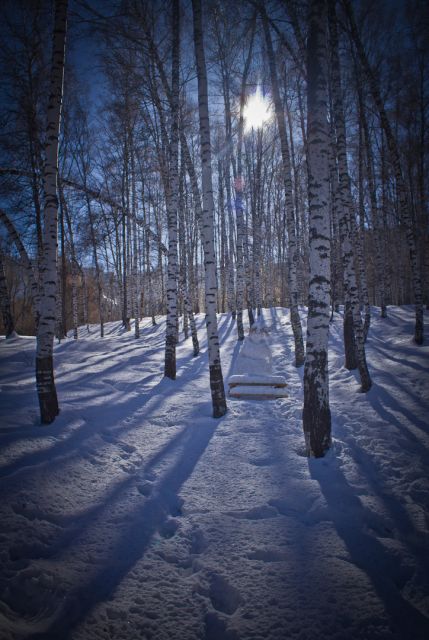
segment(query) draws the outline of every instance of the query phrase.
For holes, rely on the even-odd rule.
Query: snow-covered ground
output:
[[[0,340],[0,639],[152,640],[411,640],[429,638],[429,347],[412,344],[412,308],[389,308],[389,319],[373,318],[366,352],[374,385],[368,395],[359,394],[356,374],[343,368],[341,316],[332,324],[330,366],[334,447],[325,459],[311,461],[303,456],[302,411],[302,370],[293,367],[292,340],[288,314],[283,308],[263,311],[269,334],[272,374],[288,378],[288,397],[270,401],[229,399],[226,417],[212,420],[203,318],[197,317],[203,353],[193,359],[190,341],[179,344],[177,381],[163,379],[163,320],[154,328],[145,318],[141,339],[122,333],[118,322],[108,325],[106,338],[100,340],[96,326],[81,332],[79,341],[67,340],[55,348],[56,378],[62,413],[52,426],[38,427],[38,410],[33,378],[35,339]],[[219,318],[224,378],[232,374],[240,349],[233,320],[225,314]]]

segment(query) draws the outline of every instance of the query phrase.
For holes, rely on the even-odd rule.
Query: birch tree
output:
[[[212,172],[210,125],[208,105],[208,88],[203,37],[201,0],[192,0],[195,55],[198,84],[198,99],[200,146],[202,173],[202,187],[203,205],[201,230],[204,253],[205,281],[205,305],[209,363],[210,382],[213,410],[213,417],[220,417],[225,414],[227,409],[221,364],[219,342],[217,328],[216,306],[217,296],[216,261],[214,247],[214,210]]]
[[[279,86],[272,41],[268,19],[265,9],[261,6],[261,11],[267,49],[272,91],[279,135],[283,168],[283,175],[285,194],[286,222],[288,237],[288,274],[290,314],[295,348],[295,365],[298,367],[304,364],[305,357],[301,323],[298,308],[297,256],[297,249],[293,195],[291,161],[285,120]]]
[[[234,182],[235,192],[236,232],[237,236],[236,249],[236,266],[237,270],[236,303],[237,335],[239,341],[244,340],[243,314],[245,291],[245,242],[246,232],[245,228],[243,196],[244,185],[242,163],[242,154],[244,123],[244,111],[246,95],[246,84],[250,68],[253,52],[253,45],[255,32],[257,12],[254,12],[251,19],[251,28],[249,45],[242,76],[240,95],[240,104],[237,139],[237,157],[236,161],[237,167],[237,174]]]
[[[42,283],[42,294],[40,308],[40,315],[37,333],[36,362],[36,383],[42,424],[51,424],[59,412],[58,401],[54,378],[53,359],[53,345],[55,329],[56,296],[57,284],[57,244],[58,210],[57,184],[58,172],[58,147],[61,117],[67,19],[67,0],[55,0],[55,7],[51,72],[47,118],[44,173],[43,177],[44,207],[43,256],[40,276]]]
[[[307,48],[308,166],[308,193],[310,224],[309,234],[310,250],[310,269],[306,353],[304,372],[304,393],[303,426],[307,456],[321,457],[325,454],[331,443],[331,417],[329,405],[328,346],[330,311],[330,229],[329,204],[329,144],[327,122],[327,97],[325,71],[326,65],[326,0],[312,0],[310,6],[309,31]]]
[[[350,304],[354,333],[357,364],[361,381],[361,391],[366,392],[370,389],[372,384],[366,361],[363,326],[361,317],[352,240],[352,234],[355,226],[351,190],[351,184],[348,166],[346,128],[342,92],[341,74],[338,51],[338,36],[335,0],[328,0],[328,13],[331,60],[331,77],[333,112],[336,137],[335,143],[338,171],[339,187],[338,191],[339,201],[338,213],[344,274],[345,294],[345,320],[347,320],[347,305]]]
[[[179,0],[173,0],[172,7],[172,23],[173,31],[172,54],[172,75],[171,136],[169,148],[169,164],[167,181],[168,181],[167,189],[168,241],[168,269],[167,292],[167,310],[165,356],[165,364],[164,375],[174,380],[176,376],[177,311],[178,271],[177,237],[178,225],[177,209],[178,205],[178,193],[179,189],[178,172],[179,130],[179,75],[180,53],[180,11]]]

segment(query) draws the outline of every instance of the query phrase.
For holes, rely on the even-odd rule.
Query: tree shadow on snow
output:
[[[143,505],[127,516],[130,522],[120,537],[109,551],[108,558],[96,572],[69,593],[48,629],[28,635],[26,640],[66,640],[71,637],[74,629],[81,623],[97,604],[108,599],[126,575],[144,555],[154,534],[162,529],[168,519],[177,514],[178,494],[181,488],[192,472],[208,445],[219,422],[208,424],[196,420],[150,462],[148,467],[153,466],[168,454],[173,453],[175,449],[180,449],[181,453],[166,472],[155,485],[152,494],[144,500]]]
[[[308,464],[311,477],[319,483],[321,491],[327,503],[335,529],[347,548],[351,562],[365,573],[371,582],[383,606],[389,622],[393,638],[407,640],[412,636],[414,640],[423,640],[429,637],[429,620],[401,595],[401,589],[410,577],[406,567],[399,566],[397,557],[389,553],[377,539],[365,530],[368,517],[368,513],[343,475],[338,460],[331,460],[329,466],[325,466],[323,460],[309,459]]]
[[[421,420],[413,413],[407,410],[403,403],[399,403],[397,398],[387,392],[386,388],[374,385],[368,395],[368,400],[374,410],[386,423],[394,425],[417,449],[414,454],[419,456],[424,464],[428,464],[429,460],[429,453],[423,439],[427,436],[427,424]],[[410,425],[414,425],[417,430],[421,432],[423,437],[421,439],[403,423],[398,419],[397,414],[402,415]]]

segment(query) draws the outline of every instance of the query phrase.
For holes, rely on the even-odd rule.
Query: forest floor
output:
[[[334,442],[326,458],[312,461],[303,456],[302,414],[302,369],[293,367],[292,338],[288,312],[283,309],[264,310],[272,356],[272,373],[286,376],[288,397],[275,400],[228,399],[228,413],[221,419],[212,419],[203,316],[197,318],[202,351],[193,359],[190,339],[177,345],[177,381],[163,378],[165,319],[154,327],[144,318],[140,340],[121,331],[120,323],[109,323],[105,339],[100,339],[96,325],[80,331],[79,341],[68,339],[55,347],[56,376],[61,412],[53,426],[39,427],[34,378],[35,338],[0,339],[0,640],[48,639],[69,640],[415,640],[429,637],[429,345],[418,347],[412,342],[413,309],[390,307],[388,319],[381,320],[374,310],[367,346],[367,358],[374,385],[368,394],[360,394],[356,374],[343,367],[342,318],[337,314],[330,330],[330,394]],[[222,314],[218,319],[224,381],[233,373],[240,350],[232,317]]]

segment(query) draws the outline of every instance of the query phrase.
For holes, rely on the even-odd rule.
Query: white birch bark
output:
[[[135,158],[135,152],[132,133],[130,133],[130,151],[131,157],[130,161],[131,167],[131,205],[132,227],[132,237],[133,241],[132,250],[132,277],[133,299],[134,331],[134,335],[137,340],[140,336],[140,305],[139,303],[140,297],[139,276],[138,269],[139,248],[137,226],[137,196],[136,181]]]
[[[379,297],[380,313],[382,318],[387,317],[386,292],[386,266],[385,249],[383,239],[383,224],[380,210],[378,206],[376,184],[374,172],[374,162],[372,146],[369,131],[368,122],[366,117],[364,101],[359,89],[360,103],[360,115],[363,131],[366,160],[366,165],[369,195],[371,211],[371,215],[375,238],[376,248],[376,258],[377,276],[376,285]]]
[[[183,301],[184,313],[183,326],[186,340],[188,336],[188,319],[191,328],[191,332],[193,347],[193,356],[196,357],[199,353],[199,342],[197,332],[195,319],[192,304],[192,298],[190,294],[188,283],[188,261],[186,241],[185,213],[187,209],[186,205],[185,186],[185,172],[184,159],[182,155],[181,177],[179,195],[179,206],[178,210],[179,218],[179,242],[181,257],[180,280],[180,285]]]
[[[226,232],[225,209],[224,195],[223,182],[223,172],[222,161],[219,157],[218,162],[218,215],[220,227],[220,291],[220,311],[225,312],[226,305],[227,285],[227,277],[228,253],[227,236]]]
[[[61,181],[60,180],[58,185],[59,189],[59,196],[62,201],[63,210],[68,233],[71,258],[72,293],[72,313],[73,337],[76,341],[78,338],[78,293],[77,289],[78,283],[78,265],[75,248],[73,231],[70,216],[66,199],[65,199]]]
[[[314,457],[322,457],[331,445],[331,418],[329,404],[328,346],[330,311],[330,229],[329,206],[329,142],[327,120],[327,96],[325,72],[326,64],[326,7],[325,0],[312,0],[310,6],[310,19],[307,51],[308,117],[308,190],[310,225],[309,231],[310,249],[310,270],[306,354],[304,373],[304,395],[303,426],[307,455]]]
[[[202,185],[203,205],[201,234],[204,252],[206,325],[207,330],[210,382],[213,410],[213,417],[220,417],[225,414],[227,409],[221,364],[219,342],[217,328],[216,306],[217,294],[216,261],[214,250],[214,209],[212,177],[210,126],[208,104],[208,96],[207,77],[204,48],[202,22],[201,0],[192,0],[195,54],[198,83],[198,94],[200,145],[202,172]]]
[[[246,276],[244,260],[246,231],[244,217],[243,196],[244,184],[243,180],[242,159],[242,147],[244,124],[244,110],[246,95],[246,83],[252,58],[254,37],[256,24],[256,13],[253,13],[251,32],[249,47],[243,71],[240,96],[240,105],[238,129],[237,152],[237,174],[234,181],[235,193],[236,229],[237,236],[236,247],[236,266],[237,270],[236,289],[236,304],[237,336],[239,341],[244,340],[243,315],[245,292],[245,280]]]
[[[274,53],[268,19],[265,9],[262,8],[261,12],[266,42],[273,98],[279,135],[283,168],[283,176],[285,192],[286,218],[288,237],[288,279],[291,322],[294,337],[295,351],[295,365],[298,367],[304,364],[305,357],[301,323],[298,308],[297,257],[298,259],[296,238],[291,165],[289,147],[282,102],[279,89]]]
[[[67,0],[55,0],[55,9],[51,74],[48,105],[43,185],[44,189],[44,232],[43,237],[44,249],[40,277],[42,281],[42,298],[40,306],[40,315],[37,333],[36,362],[36,380],[42,425],[51,423],[59,413],[58,401],[54,379],[53,358],[53,344],[55,329],[55,317],[57,278],[57,238],[58,216],[57,181],[58,171],[58,149],[61,115],[67,18]]]
[[[347,143],[344,111],[342,99],[341,76],[338,52],[338,43],[337,24],[335,6],[335,0],[328,0],[328,13],[331,53],[332,92],[333,98],[333,110],[336,133],[336,147],[338,167],[340,204],[339,211],[339,221],[343,261],[344,273],[353,321],[357,364],[361,382],[361,391],[365,392],[369,390],[372,384],[366,361],[363,327],[361,316],[351,236],[353,229],[352,215],[353,217],[350,180],[347,157]],[[345,317],[347,310],[347,299],[345,305]]]
[[[176,379],[176,346],[178,337],[177,326],[178,320],[177,309],[178,275],[177,233],[178,229],[178,192],[179,188],[178,171],[179,136],[179,74],[180,52],[180,13],[179,0],[173,0],[172,7],[172,71],[171,136],[169,148],[170,159],[168,173],[167,217],[168,221],[168,245],[167,296],[167,310],[164,375],[172,379]]]
[[[364,314],[363,337],[365,343],[368,336],[370,326],[371,316],[367,278],[365,266],[366,262],[365,249],[365,211],[364,196],[363,173],[363,146],[361,126],[359,124],[359,141],[358,164],[358,192],[359,228],[358,230],[356,220],[354,226],[355,248],[357,257],[361,295],[364,309]],[[355,220],[355,215],[352,219]]]

